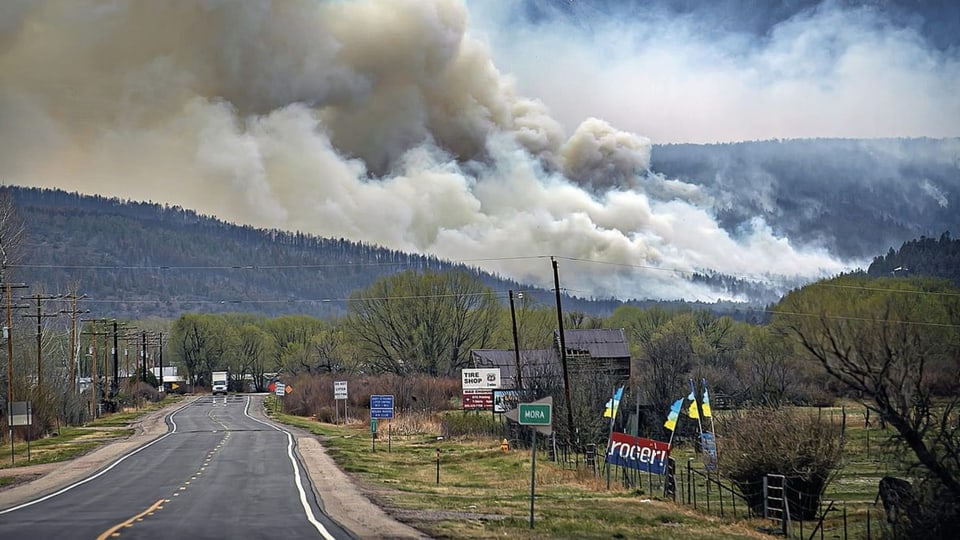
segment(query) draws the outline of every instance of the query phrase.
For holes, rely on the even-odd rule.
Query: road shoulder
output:
[[[176,410],[189,404],[193,400],[189,399],[153,412],[131,425],[135,430],[134,434],[124,439],[113,441],[93,451],[66,462],[20,467],[3,471],[3,475],[16,476],[26,475],[37,478],[32,481],[21,483],[0,491],[0,511],[34,499],[46,496],[87,477],[110,465],[122,456],[154,440],[167,432],[166,416]]]
[[[364,495],[351,478],[332,459],[315,436],[304,431],[281,424],[263,414],[262,399],[255,399],[249,412],[254,415],[294,434],[297,444],[297,451],[326,514],[360,539],[390,538],[395,539],[423,539],[430,538],[418,530],[394,519]],[[5,470],[4,475],[28,477],[32,480],[0,490],[0,510],[4,510],[54,493],[107,467],[126,454],[149,443],[168,432],[166,417],[180,408],[188,406],[200,396],[193,396],[186,400],[151,413],[132,425],[134,434],[124,439],[111,442],[89,453],[66,462],[37,465]]]
[[[261,419],[269,421],[295,435],[298,453],[325,513],[358,538],[363,539],[429,539],[422,532],[393,518],[364,495],[350,476],[341,469],[327,452],[316,436],[305,431],[279,423],[263,413],[262,401],[255,407],[251,407],[251,413]]]

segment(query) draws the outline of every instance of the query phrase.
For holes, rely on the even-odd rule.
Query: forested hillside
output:
[[[868,268],[867,274],[874,277],[895,276],[927,276],[944,278],[949,280],[956,285],[960,287],[960,239],[952,239],[949,232],[945,232],[936,240],[932,238],[924,237],[904,243],[896,252],[892,247],[886,255],[876,257]]]
[[[650,167],[668,178],[677,178],[698,186],[716,201],[717,218],[724,228],[733,231],[760,217],[777,235],[789,238],[796,244],[820,246],[841,257],[867,260],[903,242],[925,236],[938,236],[944,231],[960,228],[960,188],[957,175],[960,143],[957,139],[900,139],[878,140],[811,139],[783,141],[760,141],[729,144],[671,144],[655,146]]]
[[[466,266],[429,257],[409,254],[344,239],[325,238],[297,233],[232,225],[183,208],[48,190],[4,187],[13,197],[16,210],[27,231],[20,259],[11,263],[9,279],[42,288],[45,294],[72,293],[87,294],[83,307],[91,310],[92,315],[137,319],[147,317],[174,318],[185,312],[247,312],[265,315],[304,314],[320,317],[343,314],[350,294],[371,284],[379,277],[410,269],[464,270],[498,291],[534,289]],[[610,313],[620,302],[616,300],[593,301],[565,297],[564,308],[589,313]],[[553,302],[553,291],[539,291],[538,297]]]

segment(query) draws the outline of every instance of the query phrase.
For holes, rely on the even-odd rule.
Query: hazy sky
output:
[[[756,32],[715,31],[694,15],[677,16],[646,10],[625,15],[580,2],[541,2],[533,13],[529,3],[449,0],[253,1],[9,0],[0,3],[0,182],[182,205],[233,222],[340,237],[467,262],[538,285],[550,286],[547,254],[602,263],[564,263],[565,287],[581,295],[715,300],[716,294],[683,280],[691,271],[708,268],[745,277],[767,274],[820,276],[859,264],[777,235],[761,217],[733,233],[718,225],[713,197],[699,187],[650,172],[651,141],[723,141],[780,137],[957,136],[960,117],[958,51],[933,48],[915,26],[896,26],[875,9],[830,3],[791,15]]]
[[[960,137],[960,20],[954,20],[952,28],[937,28],[932,17],[960,18],[960,11],[941,2],[855,1],[736,2],[720,0],[707,2],[568,0],[470,0],[472,30],[490,44],[497,67],[516,78],[519,90],[542,100],[565,126],[572,128],[586,115],[613,121],[619,128],[643,134],[655,142],[707,142],[820,137]]]

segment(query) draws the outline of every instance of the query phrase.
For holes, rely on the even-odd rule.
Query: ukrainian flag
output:
[[[677,421],[682,407],[683,397],[675,401],[672,406],[667,419],[664,425],[664,427],[672,431],[675,430]]]
[[[692,390],[687,399],[689,399],[691,402],[688,409],[688,417],[695,419],[699,418],[699,414],[697,404],[694,393],[693,394]]]
[[[709,418],[712,416],[711,409],[709,394],[706,386],[706,382],[704,379],[703,384],[704,388],[703,391],[703,395],[701,407],[703,414],[704,418]]]
[[[604,417],[611,418],[615,418],[616,416],[620,401],[621,401],[624,388],[622,386],[617,390],[616,390],[612,398],[606,404],[605,412],[604,413]]]

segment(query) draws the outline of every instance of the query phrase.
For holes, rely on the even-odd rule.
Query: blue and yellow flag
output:
[[[618,390],[616,390],[612,398],[606,404],[605,412],[604,413],[604,417],[612,418],[616,417],[617,412],[624,388],[622,385]]]
[[[707,387],[706,380],[702,378],[703,394],[701,407],[704,418],[710,418],[712,415],[710,402],[709,395]]]
[[[682,407],[683,398],[682,397],[674,402],[669,413],[666,421],[664,427],[672,431],[675,430],[677,421]]]
[[[688,410],[688,417],[695,419],[699,418],[699,414],[694,392],[692,390],[687,399],[691,401]]]

